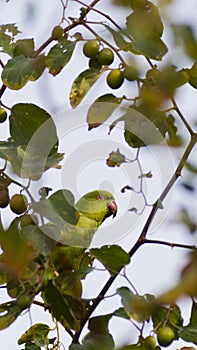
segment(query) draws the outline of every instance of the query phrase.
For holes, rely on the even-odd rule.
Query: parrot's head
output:
[[[97,221],[98,224],[100,224],[108,217],[112,216],[113,218],[116,216],[117,210],[117,205],[113,196],[110,192],[102,190],[95,190],[84,195],[76,204],[76,209],[80,212],[85,216],[93,220]]]

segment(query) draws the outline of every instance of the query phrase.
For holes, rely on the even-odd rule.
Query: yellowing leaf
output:
[[[79,75],[74,81],[71,88],[70,95],[70,102],[72,107],[74,108],[78,106],[89,90],[97,80],[103,72],[104,71],[99,71],[96,69],[92,68],[86,70],[79,74]]]
[[[2,73],[2,80],[5,85],[11,89],[17,90],[22,88],[29,80],[34,81],[38,79],[41,75],[43,72],[45,68],[45,56],[41,55],[35,58],[31,58],[23,56],[24,55],[19,55],[9,60],[5,66]]]
[[[121,164],[126,162],[125,157],[124,155],[120,153],[119,149],[117,149],[117,150],[110,153],[108,159],[107,158],[106,162],[109,167],[113,167],[118,166],[118,168]]]
[[[75,47],[76,42],[69,41],[65,41],[67,42],[57,44],[51,48],[46,58],[46,64],[49,69],[49,72],[54,76],[58,74],[62,69],[69,61],[73,53],[73,51]]]
[[[18,345],[33,341],[36,343],[40,342],[40,344],[38,345],[42,346],[46,345],[45,342],[47,339],[48,334],[50,330],[50,328],[47,324],[37,323],[32,326],[23,334],[21,336],[18,341]]]
[[[116,97],[112,94],[105,94],[96,99],[90,107],[87,116],[88,130],[90,130],[99,126],[105,122],[111,115],[121,102],[121,99]]]

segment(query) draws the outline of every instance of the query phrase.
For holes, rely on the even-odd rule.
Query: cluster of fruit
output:
[[[4,208],[10,205],[10,208],[15,214],[20,215],[20,223],[21,227],[23,227],[31,224],[35,224],[37,221],[37,219],[35,215],[26,214],[25,212],[27,211],[28,205],[27,197],[25,195],[21,194],[14,194],[10,199],[9,195],[9,191],[7,186],[5,185],[0,185],[0,208]]]
[[[92,68],[99,70],[104,66],[108,66],[112,64],[114,60],[114,55],[113,51],[109,48],[103,48],[99,51],[99,45],[98,41],[94,40],[87,40],[83,47],[83,52],[85,56],[89,58],[89,67]],[[113,89],[118,89],[123,83],[125,78],[126,80],[132,81],[136,80],[138,77],[138,73],[135,67],[131,66],[127,66],[123,68],[125,69],[111,69],[107,76],[107,83],[109,87]]]
[[[173,329],[166,325],[161,327],[157,330],[157,340],[159,345],[163,347],[167,347],[172,343],[175,338],[175,335]],[[150,335],[145,338],[143,342],[143,349],[146,350],[156,350],[161,348],[158,346],[156,346],[156,341],[155,337]]]

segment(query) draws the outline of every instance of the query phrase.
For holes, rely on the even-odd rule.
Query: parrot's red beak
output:
[[[111,200],[108,205],[108,216],[111,216],[112,214],[113,218],[116,216],[118,208],[117,209],[117,205],[115,201],[113,200]]]

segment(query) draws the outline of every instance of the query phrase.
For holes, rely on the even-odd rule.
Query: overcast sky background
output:
[[[129,213],[128,209],[136,205],[140,208],[143,204],[140,198],[130,193],[121,194],[120,189],[131,182],[137,187],[138,167],[128,165],[115,169],[108,168],[105,164],[105,160],[110,152],[118,148],[129,158],[135,158],[135,152],[126,145],[123,138],[121,125],[108,136],[108,124],[88,133],[85,117],[90,102],[105,91],[110,91],[104,81],[96,83],[95,87],[84,100],[83,104],[73,111],[69,106],[68,93],[74,78],[83,70],[87,68],[87,61],[83,56],[80,49],[83,44],[79,43],[78,48],[74,53],[73,59],[63,71],[55,78],[45,72],[43,77],[35,83],[28,83],[22,90],[16,91],[7,90],[3,98],[3,102],[10,106],[18,102],[29,102],[34,103],[45,109],[53,115],[60,141],[60,152],[65,152],[65,158],[62,164],[62,171],[54,170],[44,176],[42,180],[32,186],[32,190],[37,194],[37,189],[44,184],[54,189],[69,188],[78,200],[84,193],[96,188],[102,188],[110,191],[114,194],[119,207],[117,218],[113,220],[109,219],[97,234],[93,243],[94,246],[116,243],[127,249],[135,242],[146,220],[149,209],[145,210],[143,216],[138,216],[133,213]],[[140,294],[149,293],[158,294],[165,289],[170,288],[178,279],[180,270],[187,260],[186,251],[157,246],[152,247],[148,245],[140,249],[133,259],[132,263],[127,269],[127,275],[137,289]],[[11,0],[7,3],[2,0],[0,4],[0,23],[17,23],[22,33],[21,38],[28,38],[35,37],[36,48],[50,36],[52,27],[59,23],[62,11],[61,3],[57,0]],[[182,150],[174,152],[170,149],[163,151],[162,147],[152,147],[142,151],[142,163],[144,172],[152,171],[154,177],[144,182],[146,194],[150,202],[154,201],[167,182],[174,166]],[[151,228],[151,238],[162,239],[190,244],[194,244],[196,237],[188,235],[186,231],[178,224],[171,224],[177,202],[191,200],[187,193],[179,193],[177,184],[168,197],[164,204],[165,209],[158,214]],[[26,313],[7,329],[0,332],[1,343],[8,349],[22,349],[16,343],[21,334],[30,326],[30,314]],[[178,22],[187,22],[196,24],[196,1],[189,0],[186,7],[184,0],[176,0],[171,7],[171,12],[165,15],[170,16]],[[110,322],[110,327],[118,345],[137,340],[135,330],[127,321],[115,319]],[[178,102],[184,114],[189,115],[195,123],[196,119],[196,91],[184,86],[178,93]],[[84,289],[84,297],[94,297],[104,284],[104,272],[96,272],[87,276],[87,283]],[[106,313],[119,306],[119,297],[115,297],[101,304],[94,314]],[[31,308],[31,315],[33,322],[45,322],[53,326],[47,314],[40,311],[36,305]],[[100,8],[107,12],[121,24],[120,8],[110,7],[110,0],[101,2]],[[179,301],[184,307],[185,313],[184,318],[187,324],[190,311],[190,301],[186,300]],[[174,65],[191,65],[184,57],[174,56]],[[120,276],[109,291],[111,295],[123,280]],[[70,16],[78,16],[77,6],[73,3],[70,9]],[[2,126],[0,139],[4,141],[7,131],[6,126]],[[67,346],[67,337],[62,331],[62,342]],[[1,296],[0,301],[7,300],[6,294]],[[177,348],[181,347],[182,341],[176,343]],[[4,219],[5,225],[10,214],[7,210],[8,216]],[[175,343],[167,349],[174,349]],[[123,15],[127,13],[126,9],[122,10]],[[84,37],[89,37],[86,31]],[[109,278],[106,272],[105,279]],[[165,225],[161,225],[165,220]],[[121,95],[122,87],[119,93]]]

